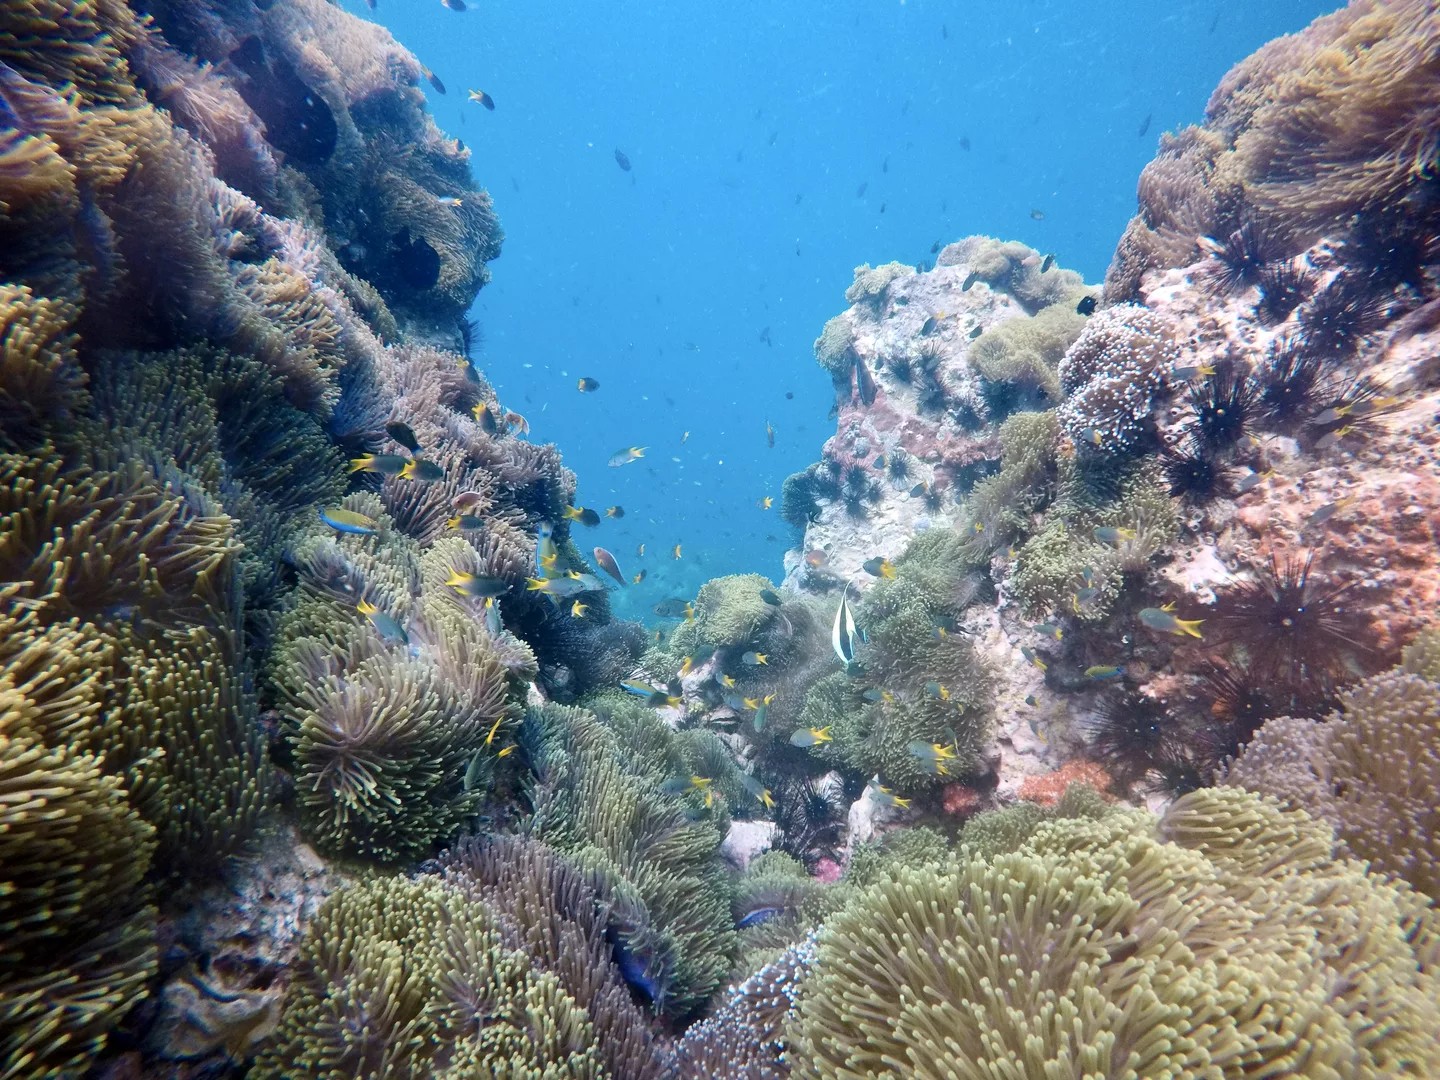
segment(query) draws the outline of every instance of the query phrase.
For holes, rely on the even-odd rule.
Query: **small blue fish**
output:
[[[772,906],[766,906],[753,909],[736,921],[736,929],[743,929],[757,925],[775,918],[783,914],[784,908]]]
[[[378,530],[378,522],[374,519],[359,513],[336,507],[323,509],[319,512],[321,519],[327,525],[338,532],[355,535],[374,535]]]

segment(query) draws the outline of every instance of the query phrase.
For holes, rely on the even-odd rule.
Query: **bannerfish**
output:
[[[876,398],[878,388],[876,383],[863,359],[857,359],[855,371],[856,389],[860,401],[867,407],[872,406]]]
[[[626,579],[615,558],[607,549],[598,546],[593,549],[593,554],[596,564],[623,586],[626,584]]]
[[[854,648],[856,636],[856,627],[846,597],[848,582],[842,592],[832,628],[831,643],[837,656],[848,671],[855,662]]]
[[[374,535],[378,530],[378,521],[363,514],[337,507],[320,510],[320,516],[323,522],[338,532],[355,535]]]
[[[611,467],[619,467],[637,460],[643,457],[645,448],[632,446],[621,450],[611,455],[607,463]]]

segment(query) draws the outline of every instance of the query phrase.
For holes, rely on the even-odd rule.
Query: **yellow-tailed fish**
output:
[[[387,476],[399,476],[410,464],[412,459],[399,455],[367,454],[349,461],[349,472],[369,472]]]
[[[632,583],[637,585],[643,582],[647,575],[647,571],[643,569],[635,574],[631,579]]]
[[[771,508],[773,504],[773,500],[771,496],[765,496],[756,501],[756,507],[766,511]]]
[[[1141,610],[1138,615],[1141,622],[1150,629],[1179,636],[1186,635],[1199,639],[1203,637],[1198,628],[1204,620],[1181,620],[1171,611],[1164,608],[1147,607]]]
[[[470,102],[480,104],[490,111],[494,111],[495,107],[494,100],[487,92],[475,89],[468,90],[468,98]]]
[[[451,568],[451,573],[445,584],[463,595],[479,599],[498,597],[508,592],[509,584],[506,579],[472,574]]]
[[[740,781],[743,788],[753,797],[768,809],[773,808],[774,802],[771,792],[756,778],[749,774],[741,774]]]
[[[720,680],[723,686],[729,688],[733,688],[736,684],[736,680],[731,676],[727,674],[722,674]]]
[[[473,515],[458,515],[447,519],[446,528],[450,530],[461,531],[474,531],[484,528],[485,520],[479,516]]]
[[[950,690],[937,681],[932,680],[926,683],[924,688],[926,696],[940,700],[948,700],[950,697]]]
[[[445,475],[444,469],[436,463],[424,459],[416,458],[410,460],[399,474],[399,478],[416,482],[427,483],[435,482],[443,479]]]
[[[1047,670],[1048,666],[1046,662],[1032,649],[1028,646],[1022,646],[1021,651],[1026,661],[1039,670],[1043,671]]]
[[[953,749],[949,745],[938,743],[927,743],[918,739],[907,744],[907,751],[927,768],[941,776],[949,775],[945,762],[955,757]]]
[[[505,757],[513,753],[516,748],[516,744],[511,744],[500,750],[497,754],[497,759]]]
[[[640,459],[644,456],[645,447],[632,446],[618,451],[609,458],[607,464],[611,467],[619,467]]]
[[[582,377],[578,379],[577,388],[581,393],[588,393],[599,389],[600,384],[596,379],[589,377]]]
[[[378,523],[375,519],[356,512],[337,507],[322,509],[319,515],[325,524],[339,532],[356,535],[374,535],[378,530]]]
[[[1062,640],[1063,636],[1063,631],[1061,627],[1052,623],[1043,623],[1031,627],[1032,630],[1058,642]]]
[[[896,570],[894,566],[888,559],[881,557],[874,557],[863,563],[861,568],[867,573],[876,577],[892,580],[896,577]]]
[[[1086,678],[1096,681],[1104,681],[1122,678],[1124,674],[1124,668],[1116,665],[1093,665],[1084,672]]]
[[[873,800],[883,806],[895,806],[903,809],[910,806],[911,800],[894,795],[893,791],[887,787],[877,784],[869,785]]]
[[[368,619],[382,639],[403,645],[408,644],[408,635],[404,628],[397,620],[368,601],[362,600],[357,604],[357,611]]]
[[[742,656],[742,662],[750,666],[763,666],[768,664],[768,655],[753,651],[747,651]]]
[[[498,637],[503,629],[503,623],[500,612],[498,599],[492,597],[486,599],[484,605],[484,623],[488,632],[494,637]]]
[[[605,512],[606,518],[620,519],[625,516],[624,507],[617,504],[607,508]]]
[[[573,602],[571,609],[571,615],[576,618],[583,618],[589,609],[588,605],[583,604],[581,601],[577,600]]]
[[[695,668],[695,657],[692,655],[688,655],[683,658],[677,674],[681,677],[688,675]]]
[[[790,737],[789,741],[792,746],[801,747],[810,747],[822,743],[831,741],[830,729],[828,725],[822,728],[801,729],[794,732]]]
[[[1127,528],[1108,526],[1097,526],[1092,530],[1092,534],[1096,540],[1103,543],[1118,544],[1125,541],[1133,540],[1137,537],[1135,530]]]
[[[568,577],[556,577],[552,578],[529,578],[526,583],[528,591],[540,592],[553,597],[560,598],[570,597],[587,590],[585,583],[576,579]]]

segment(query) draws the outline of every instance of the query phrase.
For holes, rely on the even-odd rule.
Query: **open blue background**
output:
[[[382,21],[446,83],[448,95],[429,94],[438,124],[472,148],[475,178],[492,193],[507,239],[473,312],[485,332],[480,364],[506,404],[529,417],[535,440],[556,442],[579,477],[582,506],[624,505],[626,516],[576,537],[611,549],[629,575],[645,567],[648,581],[615,597],[619,611],[635,617],[665,595],[689,596],[709,576],[750,570],[778,577],[791,534],[777,513],[783,477],[817,459],[832,398],[828,377],[813,363],[812,344],[826,319],[840,311],[856,264],[931,260],[930,246],[977,232],[1023,240],[1098,283],[1135,202],[1135,181],[1162,133],[1199,120],[1210,91],[1229,67],[1269,39],[1298,29],[1334,5],[1276,0],[1237,5],[1195,3],[888,0],[744,0],[730,4],[475,0],[460,14],[433,0],[344,0],[353,12]],[[627,445],[648,446],[645,460],[613,470],[606,459]],[[470,87],[492,94],[494,113],[466,101]],[[575,390],[582,374],[602,383],[594,395]],[[766,447],[767,418],[778,432],[774,449]],[[631,173],[616,165],[616,148],[630,157]]]

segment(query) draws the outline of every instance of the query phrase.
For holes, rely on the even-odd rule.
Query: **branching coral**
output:
[[[1440,898],[1440,729],[1440,687],[1431,679],[1399,669],[1370,678],[1341,695],[1341,710],[1322,721],[1284,717],[1265,722],[1228,772],[1227,783],[1280,798],[1332,824],[1347,853],[1369,862],[1373,869],[1395,874],[1432,898]],[[1432,648],[1436,635],[1430,631],[1427,646]]]
[[[1068,1074],[1231,1077],[1330,1076],[1340,1066],[1387,1075],[1426,1075],[1440,1058],[1436,1032],[1436,918],[1410,895],[1365,874],[1359,863],[1329,861],[1330,835],[1306,816],[1241,793],[1205,791],[1180,799],[1161,820],[1139,812],[1043,825],[1018,853],[962,860],[954,869],[914,869],[869,891],[826,924],[790,1032],[799,1076],[889,1075],[898,1068],[917,1077]],[[1381,1029],[1367,1020],[1378,1012],[1389,1018]],[[1359,939],[1363,951],[1335,947]]]

